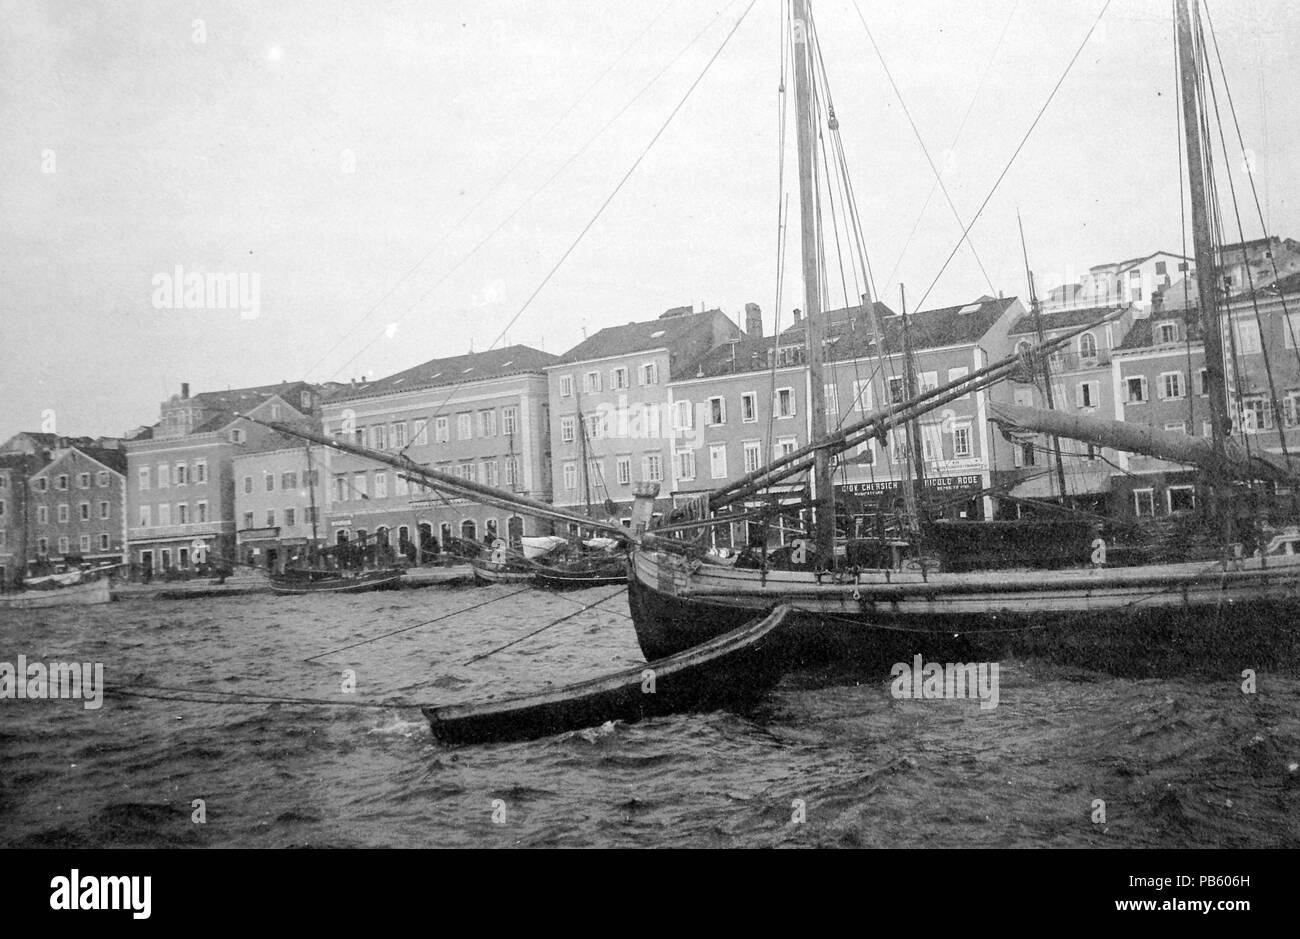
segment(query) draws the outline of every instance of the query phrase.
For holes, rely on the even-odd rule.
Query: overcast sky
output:
[[[640,154],[750,2],[544,0],[239,2],[0,0],[0,383],[0,438],[39,427],[50,409],[62,434],[111,434],[158,420],[157,404],[187,380],[195,392],[302,378],[315,381],[385,374],[435,357],[488,348],[498,337],[560,353],[600,327],[654,316],[671,306],[706,303],[736,316],[748,300],[761,304],[770,331],[775,300],[780,2],[758,0],[702,82],[576,249],[513,325],[507,326]],[[1172,28],[1168,0],[1117,0],[971,233],[994,288],[1019,296],[1025,289],[1015,211],[1020,208],[1042,289],[1099,263],[1181,247]],[[977,210],[1101,7],[1103,0],[857,0],[962,217]],[[895,306],[902,281],[913,305],[930,284],[961,232],[941,195],[932,199],[903,252],[934,179],[850,0],[819,0],[814,10],[881,297]],[[1300,8],[1282,0],[1218,0],[1210,5],[1272,233],[1300,236],[1296,168],[1300,163]],[[176,269],[256,275],[261,296],[256,318],[232,309],[156,309],[154,277]],[[990,289],[971,253],[961,250],[924,305],[962,303]],[[794,240],[782,316],[800,304]],[[1242,199],[1246,174],[1231,166]]]

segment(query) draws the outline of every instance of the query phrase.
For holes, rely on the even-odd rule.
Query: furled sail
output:
[[[1245,480],[1261,480],[1292,485],[1300,484],[1300,462],[1293,458],[1289,461],[1277,454],[1248,453],[1233,439],[1225,440],[1225,453],[1221,456],[1215,452],[1208,438],[1198,438],[1145,425],[1107,420],[1079,414],[1014,405],[998,402],[989,402],[989,416],[1005,433],[1024,432],[1054,435],[1117,450],[1137,453],[1164,460],[1198,466],[1225,478]]]

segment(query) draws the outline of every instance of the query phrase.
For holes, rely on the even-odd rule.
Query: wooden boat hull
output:
[[[489,561],[474,559],[471,563],[473,570],[475,582],[481,585],[499,583],[526,583],[532,581],[535,575],[535,569],[531,566],[526,567],[516,564],[499,564]]]
[[[1175,564],[1093,570],[931,574],[865,571],[839,582],[826,573],[746,570],[709,565],[666,554],[638,551],[633,556],[628,598],[640,646],[648,658],[663,656],[704,641],[779,599],[796,607],[782,638],[784,656],[792,668],[840,660],[871,667],[907,659],[914,654],[995,657],[1006,654],[1039,654],[1120,674],[1151,675],[1186,669],[1260,667],[1236,664],[1240,655],[1263,663],[1294,656],[1300,600],[1300,555],[1243,562],[1241,570],[1222,570],[1218,563]]]
[[[571,566],[561,565],[554,566],[539,564],[534,579],[538,585],[552,589],[577,589],[626,583],[628,579],[627,559],[620,556]]]
[[[0,609],[28,609],[69,606],[93,605],[110,602],[112,598],[110,584],[108,578],[103,578],[70,586],[45,590],[27,591],[10,594],[0,594]]]
[[[667,658],[610,675],[550,691],[484,703],[422,708],[435,737],[447,743],[467,743],[532,739],[615,720],[634,721],[651,716],[752,703],[781,677],[781,665],[771,653],[775,637],[791,612],[784,605],[696,647]]]
[[[402,570],[385,570],[365,573],[357,576],[342,576],[330,578],[312,579],[289,577],[271,577],[271,585],[273,592],[286,594],[345,593],[356,593],[395,588],[399,586],[402,578]]]

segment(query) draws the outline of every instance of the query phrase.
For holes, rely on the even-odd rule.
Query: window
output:
[[[169,466],[165,464],[157,466],[157,485],[159,489],[168,488],[170,484],[170,479]]]
[[[472,414],[469,412],[463,412],[458,415],[458,439],[463,440],[472,439],[473,425]]]
[[[1090,333],[1083,333],[1079,338],[1079,354],[1081,359],[1095,359],[1097,355],[1097,345],[1095,337]]]
[[[795,410],[794,393],[792,388],[780,388],[776,390],[775,402],[776,416],[779,418],[790,418],[795,416]]]
[[[518,408],[514,406],[511,406],[502,408],[502,433],[507,436],[511,436],[517,433],[518,421]]]
[[[354,443],[358,446],[368,446],[369,440],[368,429],[365,427],[359,427],[354,430]]]
[[[1125,379],[1125,385],[1126,401],[1130,403],[1139,403],[1144,402],[1148,399],[1147,390],[1147,379],[1144,377],[1130,377]]]
[[[68,536],[60,536],[58,539],[58,552],[62,555],[68,555],[70,544]]]
[[[1186,434],[1191,437],[1191,426],[1189,422],[1183,421],[1177,422],[1168,422],[1164,423],[1163,428],[1166,432]]]
[[[1163,322],[1157,325],[1157,342],[1161,344],[1168,344],[1178,342],[1178,331],[1176,322]]]
[[[69,483],[69,477],[65,474],[60,474],[56,480],[56,490],[61,491],[67,491]]]
[[[408,440],[407,436],[408,428],[406,421],[401,421],[393,424],[390,429],[390,437],[392,449],[401,450],[407,446]]]
[[[305,511],[305,523],[309,525],[316,524],[319,522],[319,507],[315,506],[308,506]]]
[[[373,449],[384,450],[388,449],[388,438],[387,427],[381,424],[373,427],[372,430]]]
[[[576,435],[576,420],[574,416],[562,416],[560,422],[561,442],[566,443],[574,443]]]
[[[1204,396],[1208,394],[1208,369],[1201,368],[1198,373],[1198,394]]]
[[[1183,397],[1182,390],[1182,372],[1166,372],[1160,374],[1160,382],[1161,398],[1166,399],[1175,399]]]
[[[110,503],[107,501],[99,501],[99,519],[110,519]]]
[[[918,373],[917,377],[918,381],[918,389],[920,393],[925,393],[937,389],[939,385],[937,371],[924,371]]]
[[[1168,513],[1173,513],[1179,511],[1189,511],[1195,508],[1195,489],[1191,486],[1172,486],[1167,489],[1166,494]]]
[[[1136,516],[1143,517],[1152,517],[1155,515],[1154,506],[1154,494],[1153,489],[1148,488],[1146,489],[1136,489],[1133,491],[1134,501],[1134,510]]]
[[[584,421],[586,428],[586,433],[589,439],[598,439],[604,436],[604,417],[603,413],[598,413],[593,415],[588,415],[584,417]]]
[[[421,447],[428,445],[428,425],[429,421],[426,417],[425,419],[417,419],[413,422],[415,427],[412,440],[410,441],[411,445]]]
[[[177,515],[176,521],[178,525],[189,524],[189,507],[187,503],[180,503],[176,505]]]
[[[253,490],[252,481],[252,476],[244,476],[243,481],[243,489],[246,494],[251,494]]]
[[[890,377],[888,381],[889,398],[891,403],[896,404],[902,404],[906,399],[906,385],[904,377]]]
[[[616,475],[618,484],[622,486],[631,486],[631,457],[621,456],[616,459]]]
[[[587,462],[587,480],[588,486],[594,490],[603,484],[604,479],[603,460],[596,458],[590,458]]]
[[[48,480],[44,477],[39,477],[34,480],[34,487],[36,492],[43,492],[47,491],[48,485]],[[148,469],[146,468],[141,470],[143,484],[142,488],[148,489]]]
[[[295,508],[289,507],[284,510],[284,525],[289,528],[294,527],[296,516]]]
[[[151,505],[143,505],[139,507],[139,527],[151,527],[152,523],[151,509]]]
[[[375,498],[387,498],[388,494],[388,484],[389,474],[385,471],[376,471],[374,479],[374,494]]]
[[[971,424],[956,424],[952,426],[953,454],[954,458],[963,458],[971,456]]]
[[[722,479],[727,477],[727,448],[725,444],[715,444],[710,446],[710,470],[711,478],[716,479]]]
[[[48,539],[45,537],[41,537],[37,539],[37,546],[38,554],[44,555],[48,554]]]
[[[59,523],[67,523],[70,519],[69,506],[65,503],[57,505],[57,519]]]
[[[79,550],[83,554],[91,550],[91,536],[88,534],[81,534],[79,537]]]
[[[230,441],[235,444],[243,444],[246,438],[245,432],[243,429],[235,428],[230,430],[229,435]]]
[[[266,512],[266,527],[276,527],[276,514],[274,509],[268,509]]]
[[[171,525],[171,506],[167,503],[158,504],[158,524],[162,527],[166,527]]]
[[[661,436],[661,421],[662,413],[658,405],[646,402],[642,407],[642,412],[644,417],[643,436],[650,438],[657,438]]]
[[[658,384],[658,372],[657,363],[652,362],[641,364],[640,371],[641,385],[654,385]]]
[[[610,371],[610,384],[611,390],[619,390],[629,388],[628,375],[627,367],[616,367]]]
[[[205,501],[199,501],[196,505],[196,517],[195,521],[199,523],[206,523],[209,521],[208,510],[208,503]]]
[[[721,425],[726,423],[726,413],[725,398],[720,396],[716,396],[708,399],[708,423],[711,425]]]
[[[487,486],[497,487],[499,483],[498,475],[499,465],[496,459],[482,462],[482,482]]]
[[[435,419],[435,443],[444,443],[449,442],[449,418],[445,416],[440,416]]]
[[[757,394],[754,392],[746,392],[741,394],[742,414],[742,422],[755,422],[758,420],[757,409]]]
[[[1167,266],[1165,261],[1155,261],[1155,272],[1157,276],[1164,276],[1167,271]]]
[[[1244,421],[1243,433],[1255,433],[1273,428],[1272,413],[1267,400],[1264,395],[1247,395],[1242,398],[1242,405]]]
[[[1014,466],[1018,468],[1034,466],[1036,462],[1036,447],[1034,441],[1028,441],[1024,442],[1018,442],[1013,445],[1013,458]]]
[[[111,546],[110,537],[108,533],[101,533],[99,536],[99,548],[101,551],[105,551],[109,550]]]
[[[149,467],[141,467],[138,471],[138,487],[140,491],[148,491],[151,487],[150,476],[151,472]]]
[[[864,413],[871,412],[873,405],[871,380],[854,380],[853,385],[853,401],[850,406],[850,410],[856,409]]]
[[[254,516],[252,512],[245,512],[243,515],[243,527],[245,530],[254,528]]]
[[[36,514],[37,524],[48,524],[49,515],[47,506],[39,505],[38,504]]]
[[[747,474],[758,470],[761,464],[761,443],[758,441],[743,441],[744,466],[744,470]]]
[[[77,478],[78,480],[78,488],[85,489],[90,488],[91,482],[91,473],[79,473]]]
[[[561,397],[568,397],[573,395],[573,380],[571,375],[562,375],[559,379],[559,393]]]
[[[176,486],[183,486],[188,485],[189,478],[188,475],[188,465],[184,463],[177,463],[174,468],[174,480]]]
[[[280,486],[282,490],[291,490],[297,488],[297,473],[292,471],[282,473]]]
[[[264,482],[265,490],[269,492],[275,490],[275,474],[267,472],[269,473],[264,473]]]
[[[690,402],[685,400],[678,400],[673,403],[673,425],[675,430],[679,431],[691,429],[693,425],[693,410]]]
[[[363,472],[358,472],[354,474],[352,487],[358,498],[362,498],[366,497],[368,489],[367,478],[369,473]]]
[[[497,417],[495,409],[479,410],[479,426],[480,436],[487,437],[491,437],[496,436]]]
[[[519,457],[510,457],[505,462],[505,477],[504,481],[506,486],[513,488],[521,482]]]
[[[207,465],[205,460],[197,460],[194,465],[193,483],[198,484],[203,484],[207,482]]]
[[[775,447],[775,454],[778,458],[794,452],[797,447],[797,438],[793,437],[783,437],[777,439]]]
[[[89,521],[91,518],[91,504],[88,502],[81,502],[79,505],[79,520],[84,521]]]
[[[598,371],[591,371],[584,374],[582,385],[584,393],[592,393],[601,391],[601,373]]]
[[[96,475],[96,485],[101,488],[109,486],[109,473],[106,471],[99,471]]]
[[[693,480],[695,477],[695,457],[694,450],[678,450],[675,455],[676,469],[676,474],[678,479],[684,481]]]
[[[654,482],[661,481],[663,477],[662,466],[662,457],[657,454],[650,454],[643,457],[643,474],[645,480]]]
[[[1282,400],[1285,426],[1292,427],[1300,423],[1300,391],[1296,390],[1288,390]]]
[[[577,490],[577,468],[576,463],[571,462],[563,464],[563,472],[564,488],[569,491]]]
[[[394,494],[400,496],[409,495],[409,484],[407,478],[400,473],[396,473],[394,480]]]
[[[1258,323],[1252,321],[1240,320],[1236,322],[1237,352],[1241,354],[1256,353],[1261,350],[1260,333]]]

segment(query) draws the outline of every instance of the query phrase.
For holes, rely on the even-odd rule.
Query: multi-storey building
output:
[[[583,513],[590,502],[596,515],[630,520],[634,483],[660,483],[659,512],[671,506],[673,482],[669,473],[675,445],[684,435],[674,423],[673,383],[696,374],[702,357],[725,342],[745,338],[739,327],[718,309],[695,313],[688,307],[670,309],[655,320],[605,328],[584,340],[548,367],[554,504]]]
[[[41,461],[30,453],[0,453],[0,591],[18,586],[26,569],[30,499],[28,480]]]
[[[540,500],[550,500],[550,425],[546,369],[557,357],[527,346],[515,345],[500,349],[438,359],[377,380],[346,387],[330,397],[323,412],[325,432],[374,449],[399,453],[433,469]],[[321,477],[327,488],[326,535],[332,544],[360,541],[411,555],[408,544],[432,548],[454,538],[485,542],[547,532],[550,524],[464,499],[450,497],[411,481],[388,466],[329,449],[321,456]]]
[[[30,493],[27,513],[28,573],[49,568],[73,567],[87,563],[93,565],[123,561],[126,550],[125,474],[127,461],[123,449],[86,446],[73,446],[56,450],[50,461],[32,473],[29,482]]]
[[[237,561],[234,457],[249,449],[256,450],[278,436],[273,430],[245,420],[243,416],[317,427],[320,390],[302,381],[189,396],[188,384],[161,406],[161,417],[150,438],[127,442],[127,523],[132,566],[149,577],[155,572],[188,571],[202,564],[227,569]]]
[[[1024,315],[1015,320],[1007,335],[1007,346],[998,356],[1029,349],[1038,343],[1040,327],[1044,339],[1051,339],[1105,319],[1104,325],[1083,332],[1045,360],[1051,380],[1051,408],[1111,420],[1118,418],[1116,391],[1111,369],[1112,355],[1144,312],[1132,304],[1118,307],[1082,308]],[[994,482],[1007,495],[998,500],[997,515],[1004,517],[1019,517],[1026,504],[1020,500],[1062,498],[1053,442],[1043,435],[1018,434],[1012,442],[995,433],[990,440],[995,465]],[[1110,490],[1113,468],[1102,449],[1072,440],[1060,439],[1061,465],[1066,485],[1066,502],[1095,511],[1104,511]],[[1042,373],[1031,374],[1027,371],[990,388],[990,401],[1044,409],[1050,406]]]
[[[1062,285],[1049,290],[1043,304],[1044,311],[1106,307],[1133,304],[1143,307],[1151,306],[1172,285],[1195,271],[1195,262],[1190,258],[1164,250],[1150,255],[1092,266],[1077,282]]]
[[[261,440],[234,457],[232,464],[235,493],[236,538],[240,560],[246,564],[282,572],[288,564],[308,556],[314,548],[322,547],[327,529],[324,524],[325,488],[320,466],[325,459],[323,447],[279,435]]]

